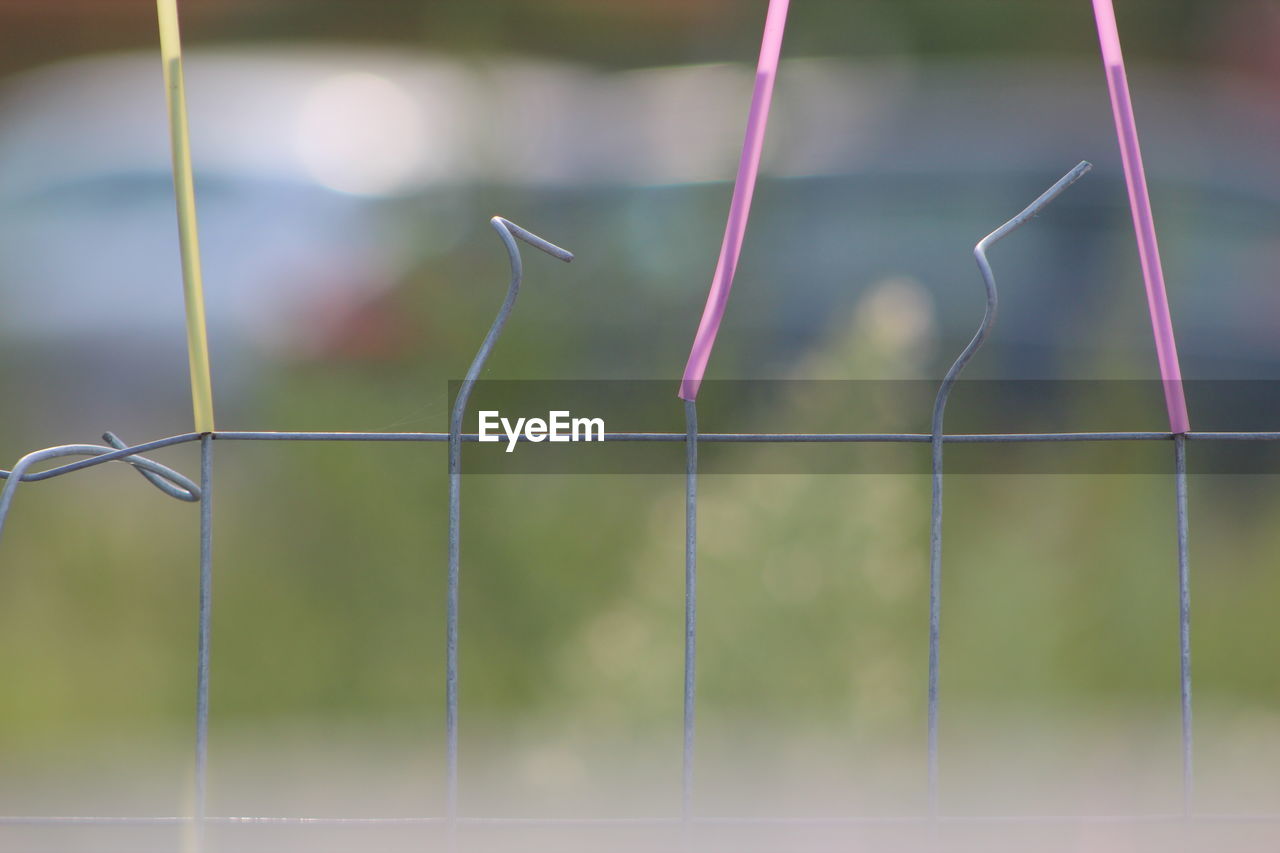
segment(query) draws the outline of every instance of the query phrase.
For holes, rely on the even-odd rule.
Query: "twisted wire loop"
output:
[[[467,407],[474,385],[511,314],[523,280],[523,264],[517,239],[567,263],[575,259],[572,253],[499,216],[489,220],[507,250],[511,272],[507,293],[460,386],[451,413],[449,435],[449,514],[446,634],[446,798],[448,819],[456,822],[458,803],[458,625],[460,561],[460,504],[462,427]]]
[[[986,303],[983,317],[978,329],[947,372],[939,388],[933,408],[930,440],[932,453],[931,463],[932,489],[930,544],[930,595],[928,705],[928,793],[930,815],[938,816],[938,692],[940,636],[943,469],[944,423],[945,408],[960,374],[984,343],[996,321],[998,310],[998,290],[986,253],[993,245],[1032,219],[1063,192],[1092,169],[1090,162],[1082,161],[1054,184],[1026,208],[977,243],[974,249],[974,256],[986,288]]]
[[[187,502],[199,502],[202,495],[200,487],[184,475],[164,465],[138,454],[145,450],[189,440],[188,436],[177,436],[167,440],[131,448],[111,432],[106,432],[103,437],[108,446],[89,444],[62,445],[32,452],[22,457],[10,471],[0,470],[0,480],[7,481],[0,493],[0,538],[3,537],[7,517],[19,485],[24,482],[38,482],[108,461],[123,461],[129,464],[154,486],[170,497]],[[39,472],[31,472],[31,468],[41,462],[71,456],[85,456],[91,459]]]

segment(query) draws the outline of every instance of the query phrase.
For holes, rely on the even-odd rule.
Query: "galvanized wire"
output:
[[[692,816],[693,798],[693,769],[696,721],[697,585],[697,543],[698,425],[695,400],[684,400],[687,429],[686,439],[685,542],[685,600],[683,725],[681,806],[683,818],[687,820]]]
[[[943,475],[943,440],[945,409],[951,393],[963,370],[980,349],[996,322],[998,310],[998,288],[986,253],[993,245],[1028,222],[1064,191],[1091,170],[1092,165],[1082,161],[1022,211],[977,243],[974,256],[985,285],[986,302],[982,319],[976,332],[946,373],[935,398],[931,426],[931,473],[930,586],[927,707],[927,746],[929,811],[936,815],[939,807],[939,690],[942,565]]]
[[[458,816],[458,685],[459,665],[458,650],[459,614],[462,441],[462,425],[473,388],[514,307],[523,278],[523,268],[517,238],[565,262],[573,260],[573,254],[500,217],[492,217],[491,222],[507,250],[511,273],[507,293],[490,328],[470,365],[458,392],[451,413],[449,439],[449,515],[446,611],[446,807],[451,820]]]
[[[213,464],[212,435],[206,434],[200,438],[200,463],[201,479],[198,617],[197,680],[194,789],[194,853],[203,851],[207,801],[209,704],[211,665],[211,637],[213,565],[212,561],[213,499],[212,480]]]
[[[599,818],[543,817],[460,816],[454,819],[442,816],[329,817],[315,816],[207,816],[204,821],[207,826],[252,825],[313,826],[446,826],[453,824],[462,827],[669,827],[691,826],[714,827],[793,826],[797,827],[928,826],[939,824],[964,825],[1109,825],[1182,824],[1280,824],[1280,813],[1173,813],[1138,814],[917,815],[831,816],[788,817],[766,816],[636,817],[603,817]],[[21,816],[0,816],[0,827],[37,827],[82,826],[113,827],[190,826],[194,818],[183,816]]]
[[[0,494],[0,538],[2,540],[6,522],[19,486],[25,482],[33,482],[49,478],[65,472],[116,459],[124,459],[166,494],[184,501],[199,501],[201,496],[201,489],[185,476],[165,466],[137,454],[136,450],[85,444],[57,446],[30,453],[20,458],[11,471],[0,470],[0,479],[7,480]],[[29,473],[29,469],[41,462],[67,456],[90,456],[88,460],[48,471]],[[108,432],[108,440],[120,441]],[[160,442],[152,446],[163,446]]]
[[[1190,583],[1186,441],[1184,435],[1174,435],[1175,457],[1176,533],[1178,561],[1179,608],[1179,655],[1181,727],[1183,776],[1182,780],[1183,812],[1190,815],[1193,808],[1194,780],[1191,658]]]

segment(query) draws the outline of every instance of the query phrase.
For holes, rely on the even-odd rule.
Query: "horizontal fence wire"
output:
[[[1193,824],[1280,824],[1280,814],[1216,813],[1195,814],[1169,813],[1131,815],[1079,815],[1057,814],[1035,815],[912,815],[808,817],[602,817],[588,818],[476,817],[301,817],[279,816],[207,816],[201,821],[191,817],[173,816],[118,817],[104,816],[0,816],[0,827],[92,826],[111,827],[186,826],[202,822],[208,825],[359,826],[443,826],[454,824],[464,827],[677,827],[686,825],[708,827],[791,826],[795,827],[977,825],[1096,825]]]

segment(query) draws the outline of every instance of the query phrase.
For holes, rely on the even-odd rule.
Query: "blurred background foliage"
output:
[[[601,106],[560,109],[581,87],[627,85],[660,68],[725,63],[748,80],[765,4],[754,0],[236,1],[184,0],[210,299],[234,302],[212,312],[219,422],[225,429],[444,430],[448,381],[461,375],[503,294],[506,261],[485,220],[498,212],[579,253],[570,268],[527,256],[526,289],[487,376],[516,379],[672,379],[679,373],[714,264],[746,102],[733,98],[705,164],[502,174],[442,171],[412,183],[357,191],[240,168],[199,125],[201,110],[236,112],[247,88],[201,86],[202,55],[247,63],[314,56],[332,75],[375,73],[411,94],[417,78],[380,70],[378,56],[529,83],[526,112],[486,90],[471,120],[516,160],[580,142],[586,163],[613,116]],[[998,253],[1006,313],[973,375],[1026,378],[1148,378],[1156,373],[1091,17],[1085,0],[795,0],[785,51],[795,75],[783,68],[766,175],[712,375],[722,378],[937,379],[979,319],[981,293],[968,248],[1082,157],[1098,171]],[[0,257],[2,458],[114,430],[133,443],[187,430],[189,414],[156,66],[141,119],[121,97],[98,123],[77,124],[74,93],[96,93],[92,63],[132,56],[147,74],[156,36],[149,2],[0,2],[0,136],[26,144],[0,145],[0,218],[35,230]],[[215,787],[218,743],[281,731],[393,733],[414,754],[438,751],[443,724],[444,446],[262,443],[217,443],[213,707]],[[708,736],[750,729],[760,745],[810,733],[856,750],[922,736],[926,660],[928,481],[916,475],[744,475],[707,477],[702,485],[700,711]],[[497,753],[532,730],[544,744],[679,738],[683,478],[657,476],[474,476],[465,480],[461,650],[464,737]],[[956,476],[948,487],[943,697],[952,718],[943,744],[964,745],[976,720],[1122,716],[1147,737],[1176,739],[1177,608],[1171,477],[1137,475]],[[9,767],[73,767],[126,741],[181,747],[190,728],[195,652],[196,509],[156,495],[130,472],[109,466],[21,489],[0,554],[0,753]],[[1188,376],[1273,379],[1280,357],[1274,331],[1280,174],[1274,155],[1280,4],[1266,0],[1133,0],[1119,4]],[[1272,672],[1279,495],[1274,476],[1202,477],[1191,484],[1197,698],[1207,742],[1242,725],[1276,726],[1280,691]],[[21,185],[46,147],[103,153],[131,121],[160,146],[143,165],[102,158],[70,180]],[[634,155],[693,150],[702,117],[674,88],[646,103],[678,128]],[[57,313],[111,274],[135,280],[138,290],[106,302],[90,323]],[[1160,429],[1162,411],[1116,411],[1113,429]],[[890,402],[879,414],[885,429],[928,430]],[[792,399],[796,416],[842,418],[821,399]],[[136,215],[142,242],[93,237]],[[253,260],[296,237],[298,252],[258,269]],[[194,473],[193,446],[154,455]],[[273,285],[271,329],[254,328]],[[786,459],[784,446],[743,449],[744,454]],[[259,141],[251,124],[234,142],[251,151]],[[827,86],[805,107],[803,79]],[[141,324],[142,303],[159,305],[153,325]]]
[[[657,0],[643,4],[618,0],[551,0],[541,3],[499,0],[480,7],[465,0],[382,0],[358,10],[340,0],[191,0],[183,6],[188,43],[337,40],[381,46],[400,45],[459,54],[537,53],[619,68],[711,61],[742,61],[741,47],[759,39],[759,27],[742,0]],[[880,55],[907,52],[931,55],[1092,56],[1090,18],[1072,4],[1040,0],[1016,4],[993,0],[952,3],[941,0],[814,0],[793,9],[788,27],[789,52],[794,55]],[[21,0],[5,0],[2,7],[8,20],[5,60],[10,70],[90,51],[148,48],[151,9],[144,3],[73,0],[54,9]],[[1263,22],[1275,11],[1254,0],[1211,4],[1194,0],[1132,0],[1119,13],[1131,22],[1125,44],[1128,54],[1178,63],[1203,61],[1229,33],[1234,18]],[[56,28],[60,39],[31,38]]]

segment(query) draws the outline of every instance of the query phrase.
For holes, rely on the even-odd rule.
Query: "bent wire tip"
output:
[[[493,226],[501,232],[505,231],[508,234],[564,262],[571,262],[575,257],[573,253],[542,238],[514,223],[500,216],[493,216],[490,221]]]
[[[935,452],[939,454],[944,410],[949,396],[961,372],[981,347],[995,324],[998,310],[998,291],[994,275],[986,251],[995,243],[1028,222],[1063,192],[1092,169],[1092,163],[1081,161],[1022,211],[978,242],[974,249],[974,255],[986,288],[986,304],[983,317],[976,333],[947,371],[935,400],[932,424],[932,432],[936,446]]]
[[[1094,168],[1089,161],[1081,161],[1022,211],[976,244],[974,252],[981,259],[991,246],[1036,216],[1068,188]]]
[[[489,221],[505,245],[511,267],[511,277],[506,297],[469,368],[456,396],[450,422],[451,437],[460,431],[463,414],[473,386],[480,374],[512,311],[523,280],[523,264],[516,238],[564,262],[571,262],[574,258],[574,254],[544,239],[500,216],[494,216]]]

